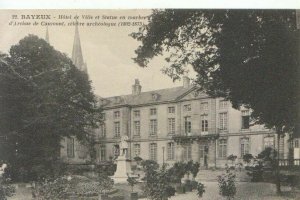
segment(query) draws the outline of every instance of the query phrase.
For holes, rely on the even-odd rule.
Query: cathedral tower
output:
[[[87,74],[87,67],[85,61],[84,63],[82,52],[80,38],[79,34],[78,25],[76,24],[75,28],[75,32],[73,45],[72,56],[72,60],[75,66],[82,71],[86,72]]]

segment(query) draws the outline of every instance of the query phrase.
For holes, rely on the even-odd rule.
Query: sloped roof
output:
[[[196,87],[192,85],[191,86],[184,88],[183,86],[171,88],[156,90],[152,91],[142,92],[140,94],[136,95],[131,95],[133,94],[127,95],[117,96],[105,98],[101,98],[100,100],[102,105],[105,107],[121,106],[124,105],[135,106],[154,103],[159,103],[173,101],[177,100],[178,98],[191,91]]]

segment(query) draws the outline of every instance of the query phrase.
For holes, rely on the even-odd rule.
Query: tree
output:
[[[163,68],[163,72],[176,80],[187,71],[187,66],[192,66],[197,73],[197,77],[195,81],[205,92],[213,97],[223,97],[231,102],[234,108],[238,109],[242,106],[252,109],[251,117],[254,124],[263,124],[267,127],[275,130],[279,138],[286,133],[291,133],[293,138],[299,136],[300,95],[298,91],[300,87],[299,71],[299,44],[300,34],[296,27],[295,10],[162,10],[154,10],[147,25],[140,27],[139,31],[131,34],[131,36],[142,43],[136,50],[137,57],[133,60],[142,67],[146,67],[152,58],[162,54],[166,55],[168,66]],[[277,189],[280,193],[280,183],[277,181]]]
[[[243,161],[247,163],[247,165],[254,159],[253,155],[248,153],[249,154],[245,154],[243,157]]]
[[[8,55],[1,55],[0,66],[0,82],[1,86],[0,93],[0,122],[1,136],[6,138],[4,145],[1,145],[1,159],[6,160],[13,167],[15,172],[23,171],[27,178],[32,179],[43,172],[46,174],[53,174],[55,164],[59,159],[60,142],[62,138],[74,136],[85,145],[92,141],[91,129],[95,128],[101,121],[101,110],[97,105],[96,97],[93,93],[87,74],[78,70],[67,56],[57,51],[44,40],[32,35],[23,38],[17,45],[12,46]]]

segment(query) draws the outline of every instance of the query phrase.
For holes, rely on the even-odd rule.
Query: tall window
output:
[[[150,115],[153,116],[157,114],[157,112],[156,108],[151,108],[150,111]]]
[[[249,110],[244,110],[246,111],[242,111],[242,129],[249,129],[250,123],[250,119]]]
[[[106,125],[104,122],[102,125],[101,123],[100,130],[101,131],[100,136],[101,138],[105,138],[106,136]]]
[[[218,157],[221,158],[227,158],[227,140],[225,139],[220,139],[218,145]]]
[[[229,101],[224,100],[220,100],[219,105],[219,109],[226,109],[228,105],[227,101],[228,102]]]
[[[105,145],[101,145],[100,148],[100,161],[105,161],[106,159],[106,146]]]
[[[264,140],[264,148],[268,148],[269,147],[274,148],[274,144],[275,140],[273,136],[269,137],[265,137]]]
[[[140,154],[140,144],[134,144],[134,152],[135,156],[139,156]]]
[[[202,102],[201,105],[201,109],[203,113],[208,113],[208,102]]]
[[[184,105],[184,111],[191,111],[191,104],[186,104],[188,105]]]
[[[67,156],[70,158],[74,158],[75,154],[74,156],[74,138],[67,138]]]
[[[220,126],[220,130],[227,130],[227,113],[221,113],[219,114]]]
[[[205,145],[200,145],[199,148],[199,156],[200,158],[204,158],[205,152]]]
[[[168,113],[170,114],[174,114],[175,112],[175,107],[173,105],[172,107],[168,107]]]
[[[152,160],[156,161],[157,159],[157,144],[155,143],[151,143],[150,146],[150,152],[149,159]]]
[[[134,121],[134,135],[139,136],[140,134],[140,121]]]
[[[295,139],[295,143],[294,148],[299,148],[299,140],[297,139]]]
[[[116,119],[120,118],[120,111],[115,111],[114,114],[114,118]]]
[[[175,134],[175,118],[168,118],[168,134],[172,134],[171,135]]]
[[[201,118],[201,131],[204,132],[208,132],[208,116],[206,115],[202,115]]]
[[[191,160],[192,158],[192,147],[190,144],[183,147],[183,156],[184,160]]]
[[[114,131],[115,137],[119,137],[120,135],[120,122],[114,122]]]
[[[184,116],[185,130],[185,134],[191,133],[191,125],[192,127],[191,121],[191,117],[190,116],[186,116],[185,118]]]
[[[135,118],[139,118],[140,116],[140,111],[139,110],[135,110],[134,112],[134,116]]]
[[[170,160],[174,160],[175,158],[175,151],[174,144],[175,143],[171,142],[167,144],[167,159]]]
[[[247,154],[249,154],[250,150],[250,147],[249,138],[242,138],[241,141],[241,157],[242,157]]]
[[[157,134],[157,120],[155,119],[151,119],[150,122],[150,135],[152,136]]]

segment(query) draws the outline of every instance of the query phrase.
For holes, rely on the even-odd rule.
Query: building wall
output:
[[[253,156],[257,156],[265,147],[265,137],[274,137],[274,145],[277,149],[277,140],[273,131],[267,129],[262,125],[254,125],[245,130],[242,129],[242,112],[246,108],[241,108],[241,111],[233,109],[228,101],[227,106],[223,107],[221,102],[223,99],[219,98],[215,99],[202,96],[197,97],[187,94],[187,96],[177,101],[158,103],[154,102],[143,105],[130,106],[126,105],[117,107],[117,106],[104,109],[105,116],[106,138],[98,138],[96,148],[98,162],[105,160],[109,160],[115,158],[114,146],[118,145],[122,136],[127,135],[130,141],[128,158],[132,159],[136,156],[134,148],[134,144],[140,144],[140,152],[139,156],[144,159],[150,159],[150,144],[153,143],[157,144],[157,162],[161,164],[163,162],[171,164],[177,161],[184,161],[188,160],[183,154],[183,145],[176,143],[168,133],[168,118],[175,118],[175,135],[186,135],[185,130],[185,116],[191,116],[192,128],[191,135],[196,136],[200,136],[208,134],[218,134],[220,138],[217,141],[213,140],[194,141],[191,145],[191,159],[200,163],[204,167],[204,158],[200,158],[200,145],[205,144],[209,149],[206,154],[208,167],[223,166],[228,162],[226,157],[232,154],[237,156],[238,162],[242,161],[241,148],[241,141],[244,137],[249,139],[249,151]],[[224,138],[227,142],[226,147],[226,156],[222,157],[219,156],[219,141]],[[220,113],[227,113],[227,130],[220,130]],[[157,119],[157,135],[150,137],[150,119]],[[174,160],[167,160],[168,151],[167,147],[169,142],[174,142]],[[201,121],[202,117],[206,113],[208,120],[208,133],[203,133],[201,130],[202,126]],[[140,121],[140,136],[134,134],[134,121]],[[115,138],[114,122],[120,122],[120,136]],[[287,144],[287,138],[284,138],[284,147],[283,158],[288,158],[288,154],[289,148]],[[105,158],[101,158],[101,146],[105,146]],[[175,107],[175,113],[168,113],[168,107]],[[150,115],[150,108],[156,108],[156,115]],[[117,120],[114,116],[115,111],[120,111],[120,116]],[[94,131],[97,136],[101,135],[101,128]],[[135,117],[134,112],[140,110],[140,117]],[[191,110],[187,111],[184,106],[190,104]],[[208,103],[207,111],[204,110],[203,103]],[[65,157],[66,151],[62,149],[62,156]],[[73,160],[82,161],[75,156]]]

